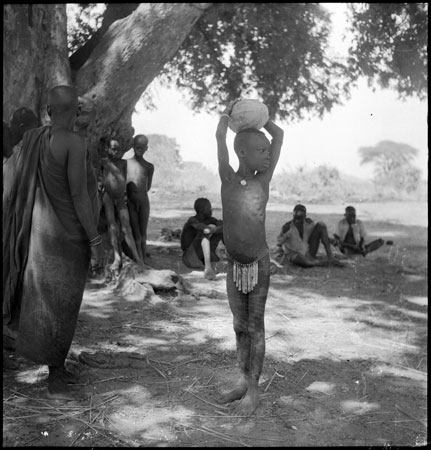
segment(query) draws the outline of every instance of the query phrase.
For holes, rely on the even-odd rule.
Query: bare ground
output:
[[[192,210],[153,209],[149,232],[151,260],[154,267],[173,270],[182,276],[188,289],[152,290],[143,285],[130,283],[120,289],[96,280],[88,281],[72,348],[67,363],[69,368],[80,374],[82,388],[87,394],[84,401],[64,403],[46,399],[47,369],[15,356],[20,365],[18,370],[3,370],[3,446],[167,446],[176,447],[277,446],[418,446],[427,443],[427,230],[425,222],[404,213],[383,214],[383,205],[374,207],[374,217],[365,217],[370,235],[394,240],[394,246],[386,246],[365,258],[355,258],[346,268],[322,267],[307,269],[288,267],[273,274],[266,312],[266,357],[260,387],[261,405],[252,417],[236,417],[231,414],[232,405],[226,407],[217,403],[217,394],[238,377],[231,313],[227,301],[222,260],[216,281],[205,280],[200,272],[187,270],[180,261],[181,252],[177,241],[166,243],[157,240],[162,227],[179,228]],[[281,226],[289,218],[285,208],[274,208],[267,213],[268,242],[272,245]],[[326,221],[330,230],[340,215],[316,212],[311,217]]]

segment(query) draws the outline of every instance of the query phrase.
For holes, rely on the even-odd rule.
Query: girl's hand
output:
[[[239,98],[237,99],[232,101],[226,106],[225,110],[221,113],[222,115],[225,114],[229,116],[232,112],[233,106],[242,99]]]

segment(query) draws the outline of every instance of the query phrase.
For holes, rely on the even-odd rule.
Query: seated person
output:
[[[182,261],[188,268],[204,268],[204,277],[211,280],[216,278],[210,262],[217,262],[219,259],[215,252],[220,240],[223,241],[223,222],[213,217],[211,204],[209,200],[205,198],[198,198],[194,204],[196,215],[189,218],[183,227],[181,234],[181,247],[183,251]]]
[[[345,210],[345,218],[339,221],[337,228],[337,234],[334,234],[334,246],[338,247],[342,253],[348,256],[356,254],[361,254],[365,256],[369,253],[378,249],[384,244],[384,239],[379,239],[375,240],[370,243],[365,245],[365,241],[366,233],[364,225],[362,221],[356,218],[356,211],[354,207],[348,206]],[[389,245],[392,241],[387,241]]]
[[[292,220],[284,224],[277,239],[277,244],[281,258],[281,263],[289,262],[304,267],[314,267],[314,266],[331,264],[343,266],[343,264],[336,260],[333,256],[325,223],[321,222],[315,222],[306,217],[306,209],[304,205],[299,204],[294,207]],[[321,241],[327,254],[327,262],[322,262],[316,259],[317,253]]]

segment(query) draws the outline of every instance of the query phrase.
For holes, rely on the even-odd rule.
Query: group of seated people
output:
[[[333,255],[332,247],[338,248],[343,259],[356,255],[365,256],[381,247],[385,241],[379,238],[367,244],[365,243],[366,233],[364,223],[356,217],[356,209],[352,206],[346,206],[344,217],[338,222],[336,231],[330,239],[326,224],[320,221],[316,222],[308,217],[306,207],[298,203],[293,210],[293,218],[283,225],[277,239],[277,262],[283,265],[289,263],[305,268],[326,265],[345,266]],[[182,261],[188,268],[203,269],[205,278],[214,279],[216,275],[211,264],[219,261],[216,251],[218,245],[223,239],[223,222],[212,216],[212,207],[210,201],[205,198],[198,198],[194,204],[196,214],[188,219],[184,225],[181,234]],[[327,257],[326,261],[317,258],[320,242],[324,247]],[[391,245],[391,240],[386,242]]]

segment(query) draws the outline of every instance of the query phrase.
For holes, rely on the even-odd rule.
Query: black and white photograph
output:
[[[346,447],[379,448],[422,447],[427,446],[428,228],[428,3],[127,3],[3,4],[3,447]]]

